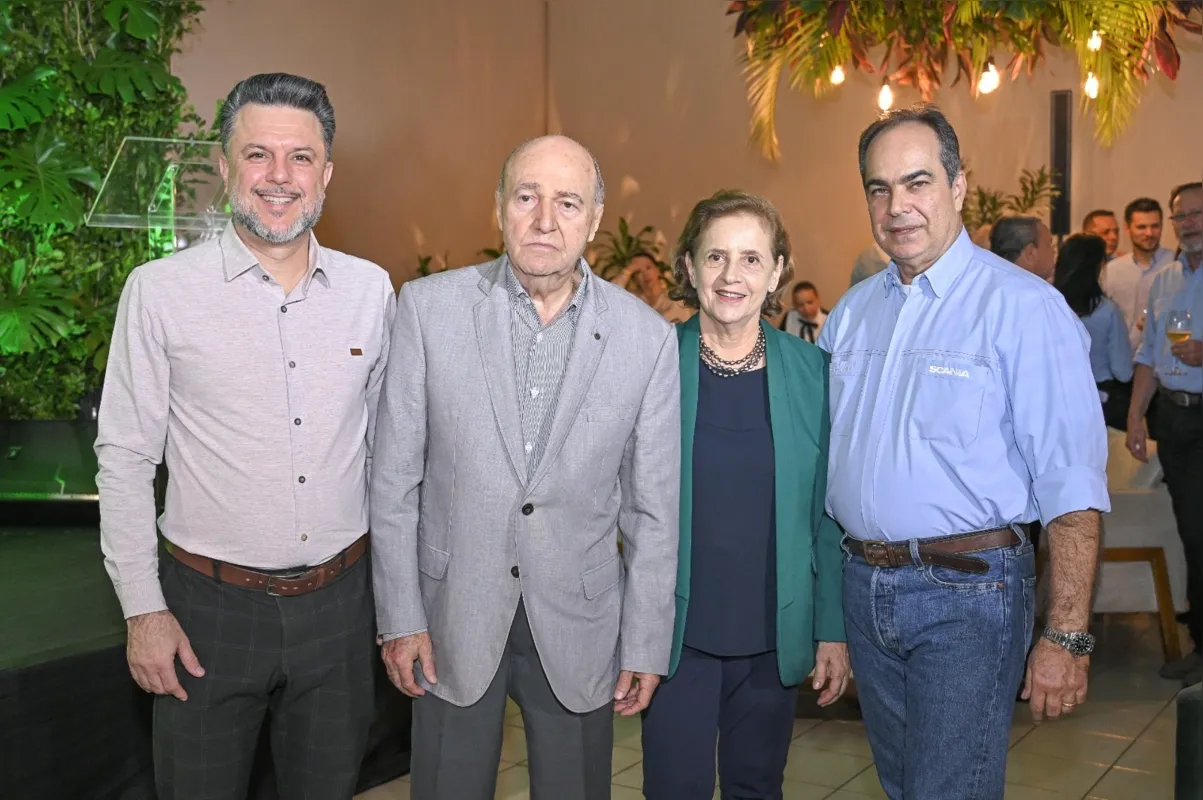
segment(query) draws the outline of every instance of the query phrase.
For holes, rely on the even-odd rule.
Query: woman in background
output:
[[[668,678],[660,685],[642,719],[644,794],[648,800],[694,800],[713,796],[716,760],[722,797],[780,800],[800,683],[812,672],[820,706],[834,702],[846,688],[850,668],[843,628],[841,531],[824,512],[829,441],[827,360],[821,349],[770,326],[763,317],[777,314],[792,271],[789,241],[776,210],[765,199],[725,190],[698,203],[684,227],[674,255],[675,295],[700,313],[678,327],[682,421],[681,502],[676,619]]]
[[[1100,282],[1100,272],[1106,261],[1106,245],[1103,239],[1091,234],[1074,234],[1064,241],[1058,254],[1054,274],[1054,285],[1063,295],[1071,310],[1078,315],[1090,336],[1090,362],[1103,406],[1107,426],[1125,431],[1133,374],[1133,356],[1125,322],[1121,311],[1103,292]]]

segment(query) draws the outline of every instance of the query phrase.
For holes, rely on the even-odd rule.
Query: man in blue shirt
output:
[[[1156,274],[1150,290],[1142,342],[1137,355],[1132,399],[1129,411],[1127,447],[1139,461],[1147,461],[1146,431],[1142,419],[1151,402],[1156,402],[1155,438],[1187,563],[1188,628],[1196,649],[1184,658],[1164,665],[1160,675],[1169,679],[1182,678],[1188,686],[1203,680],[1203,490],[1203,350],[1203,272],[1199,269],[1203,256],[1203,184],[1193,183],[1177,187],[1170,196],[1170,215],[1181,249],[1177,262],[1167,265]]]
[[[861,705],[882,786],[891,798],[1001,798],[1013,703],[1028,661],[1024,692],[1037,719],[1065,714],[1084,701],[1092,640],[1087,631],[1102,511],[1108,511],[1105,428],[1089,363],[1087,335],[1058,292],[1047,283],[973,244],[960,221],[966,186],[956,134],[937,108],[920,107],[891,112],[865,130],[859,142],[860,167],[874,236],[892,260],[885,272],[852,288],[831,313],[817,344],[831,354],[831,442],[827,510],[845,531],[844,608],[848,642]],[[1051,553],[1049,625],[1028,656],[1033,624],[1034,550],[1020,526],[1038,519],[1047,527]]]

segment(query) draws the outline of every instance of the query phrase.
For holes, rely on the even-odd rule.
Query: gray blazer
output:
[[[639,299],[599,278],[592,281],[580,312],[546,450],[533,474],[527,475],[521,432],[504,259],[411,281],[401,287],[378,419],[371,479],[371,526],[378,629],[383,634],[430,630],[439,684],[419,683],[442,699],[463,707],[479,700],[496,674],[521,595],[544,669],[558,700],[574,712],[588,712],[611,702],[618,669],[664,674],[668,667],[673,627],[679,508],[680,422],[677,338],[669,325]],[[618,526],[622,526],[623,554],[618,553]]]

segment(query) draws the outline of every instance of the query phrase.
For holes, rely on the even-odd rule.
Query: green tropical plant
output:
[[[126,278],[133,268],[155,256],[146,231],[85,227],[82,222],[103,174],[125,136],[177,137],[185,125],[204,134],[207,125],[187,106],[183,86],[170,73],[170,58],[202,6],[195,0],[0,0],[0,419],[74,417],[80,398],[101,385],[117,303]]]
[[[597,244],[593,249],[591,261],[594,271],[605,280],[612,280],[624,270],[637,253],[646,252],[652,256],[669,286],[673,286],[670,267],[661,256],[659,240],[656,229],[649,225],[632,234],[627,218],[619,218],[617,232],[604,231],[599,234]]]
[[[1036,171],[1025,169],[1020,173],[1018,193],[1007,194],[1000,190],[974,186],[969,190],[962,213],[964,223],[970,231],[975,231],[983,226],[992,225],[1007,214],[1045,216],[1048,212],[1051,201],[1060,194],[1054,180],[1055,174],[1042,165]]]
[[[852,68],[918,89],[924,101],[929,103],[945,80],[950,61],[956,68],[952,86],[965,77],[971,92],[978,93],[978,80],[997,52],[1012,56],[1005,69],[1014,81],[1025,69],[1029,75],[1043,58],[1046,45],[1074,50],[1083,82],[1092,76],[1098,81],[1097,98],[1082,100],[1094,108],[1096,137],[1108,145],[1125,129],[1156,64],[1172,81],[1177,77],[1181,59],[1172,35],[1178,30],[1202,33],[1198,0],[886,0],[733,0],[727,13],[737,15],[734,35],[747,37],[744,69],[751,112],[751,139],[771,161],[781,157],[774,121],[779,87],[786,73],[792,90],[812,87],[817,97],[833,89],[832,74],[836,68]],[[870,61],[869,50],[884,45],[885,56],[876,66]]]

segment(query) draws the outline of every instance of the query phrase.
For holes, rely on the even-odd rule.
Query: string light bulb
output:
[[[996,90],[1000,86],[1001,78],[993,62],[990,62],[979,78],[978,83],[978,91],[983,94],[988,94]]]
[[[1098,79],[1093,72],[1090,72],[1084,84],[1084,92],[1087,97],[1093,100],[1097,98],[1099,90],[1099,83]]]
[[[881,111],[887,111],[892,107],[894,100],[893,92],[888,83],[883,83],[878,98],[878,106]]]
[[[1102,46],[1102,39],[1100,34],[1097,30],[1093,30],[1091,35],[1087,43],[1088,50],[1096,52],[1100,50]]]
[[[842,67],[837,65],[832,71],[830,77],[831,84],[835,85],[839,85],[844,82],[846,77],[845,72]]]

